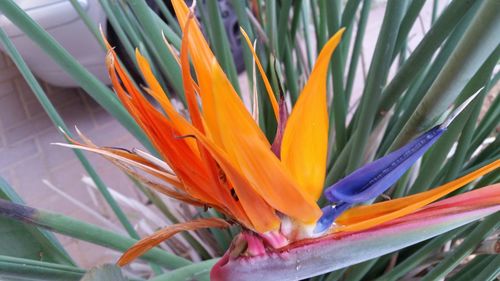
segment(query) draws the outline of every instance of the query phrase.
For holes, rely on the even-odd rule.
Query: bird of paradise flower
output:
[[[189,9],[183,1],[177,0],[173,4],[179,23],[183,28],[180,56],[176,57],[181,69],[190,120],[181,115],[174,107],[152,72],[148,61],[136,50],[137,63],[148,86],[143,90],[157,101],[163,113],[150,104],[117,61],[116,54],[108,43],[107,65],[115,91],[121,102],[146,133],[161,157],[160,159],[138,149],[131,151],[96,146],[80,132],[83,143],[70,138],[72,144],[61,145],[93,151],[103,155],[152,188],[171,197],[195,206],[215,208],[226,218],[199,219],[167,227],[140,241],[123,255],[118,262],[121,267],[180,231],[211,227],[228,227],[232,224],[239,224],[242,230],[224,256],[214,267],[211,274],[212,280],[294,280],[317,275],[379,256],[426,239],[500,210],[500,185],[494,185],[432,203],[479,177],[500,167],[499,159],[463,177],[426,192],[370,205],[354,206],[377,197],[385,191],[415,163],[443,133],[456,114],[460,113],[472,98],[457,109],[447,121],[431,129],[403,147],[361,168],[323,191],[326,168],[328,136],[328,123],[326,82],[330,57],[341,39],[343,28],[330,38],[321,51],[309,78],[289,116],[282,96],[278,102],[247,35],[242,31],[252,53],[264,84],[279,127],[274,142],[270,144],[249,111],[245,107],[212,53]],[[162,180],[162,184],[154,182],[138,173],[132,167],[138,168]],[[331,204],[321,209],[317,203],[322,191]],[[191,76],[190,59],[194,68],[196,79]]]

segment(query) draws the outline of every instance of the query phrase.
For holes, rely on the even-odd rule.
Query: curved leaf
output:
[[[120,269],[120,268],[115,265],[108,264],[104,264],[104,265],[99,266],[92,269],[86,274],[83,277],[81,281],[99,281],[103,280],[112,281],[127,281],[127,280],[123,275]]]
[[[0,248],[0,255],[36,260],[40,260],[69,265],[75,265],[54,235],[44,230],[39,229],[35,227],[24,225],[15,221],[0,217],[0,235],[1,239]],[[9,185],[5,180],[0,177],[0,198],[17,203],[24,203],[21,199]]]
[[[35,281],[47,280],[50,281],[75,281],[79,280],[85,272],[85,270],[76,267],[46,262],[44,262],[28,259],[18,258],[0,255],[0,280],[12,280]]]

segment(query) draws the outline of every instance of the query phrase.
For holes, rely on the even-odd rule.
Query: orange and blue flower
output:
[[[120,65],[110,45],[107,63],[112,83],[118,98],[151,140],[161,159],[140,150],[127,151],[120,149],[98,147],[82,135],[83,143],[72,140],[73,144],[67,145],[100,153],[152,188],[169,196],[195,206],[215,208],[227,219],[202,219],[167,227],[142,240],[125,254],[118,263],[124,265],[179,231],[210,227],[228,227],[232,222],[242,226],[242,233],[236,237],[227,253],[214,267],[212,275],[213,280],[269,280],[273,275],[285,279],[305,278],[381,255],[444,232],[458,226],[500,210],[500,185],[491,186],[433,203],[475,179],[498,168],[500,160],[435,189],[406,197],[364,206],[355,206],[375,198],[387,190],[437,141],[453,118],[431,129],[401,148],[363,167],[324,190],[324,183],[327,166],[328,132],[327,75],[331,56],[341,39],[343,28],[327,41],[319,55],[310,76],[289,116],[284,101],[278,102],[263,69],[247,35],[243,34],[253,54],[278,124],[277,136],[273,145],[269,142],[251,113],[247,109],[221,68],[193,17],[193,12],[180,0],[172,1],[179,23],[183,30],[180,54],[177,58],[181,70],[189,118],[178,112],[154,75],[146,58],[136,51],[136,60],[148,88],[139,89]],[[161,183],[153,182],[130,167],[137,168],[160,179]],[[323,193],[331,204],[322,208],[316,203]],[[152,105],[142,93],[150,95],[159,104],[160,110]],[[194,70],[194,78],[191,72],[191,63]]]

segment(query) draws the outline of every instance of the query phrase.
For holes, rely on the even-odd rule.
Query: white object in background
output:
[[[102,82],[109,84],[109,80],[105,65],[105,53],[91,32],[81,19],[69,0],[14,0],[18,5],[45,30],[51,35],[73,56],[88,70]],[[67,73],[27,36],[3,15],[0,15],[0,25],[7,33],[31,69],[37,77],[51,84],[64,87],[72,87],[79,86]],[[93,22],[102,25],[106,31],[107,18],[97,0],[77,0]]]

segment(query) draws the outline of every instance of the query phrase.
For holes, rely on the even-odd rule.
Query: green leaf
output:
[[[372,259],[352,266],[349,271],[346,275],[347,280],[352,281],[357,281],[361,280],[375,264],[378,260],[378,258],[375,259]]]
[[[168,78],[178,95],[183,96],[182,78],[181,76],[180,69],[172,54],[170,53],[163,40],[160,27],[152,14],[153,13],[145,1],[136,1],[126,0],[141,26],[142,32],[147,32],[148,35],[146,39],[150,41],[151,51],[160,69]],[[171,35],[174,36],[172,31]]]
[[[77,220],[66,216],[32,208],[0,199],[0,217],[18,221],[28,225],[40,227],[68,236],[108,248],[123,252],[139,241],[138,240],[117,234],[94,225]],[[190,261],[167,252],[158,248],[154,248],[142,256],[141,259],[155,263],[163,267],[171,269],[189,265]]]
[[[203,5],[199,8],[205,9],[207,13],[205,18],[203,18],[205,27],[210,31],[211,45],[215,55],[218,61],[231,82],[237,93],[241,94],[236,67],[232,55],[226,30],[221,17],[218,5],[220,4],[215,0],[202,1]]]
[[[347,140],[345,124],[346,120],[348,103],[345,96],[344,85],[343,78],[344,80],[344,60],[342,51],[348,43],[346,36],[344,36],[336,50],[333,54],[331,64],[332,70],[333,98],[332,103],[330,106],[330,119],[329,123],[334,126],[330,126],[330,130],[335,129],[335,143],[337,150],[341,150],[344,147]],[[329,36],[334,35],[340,28],[341,15],[340,1],[326,1],[326,7],[329,12],[328,15],[328,32]]]
[[[279,60],[282,60],[283,58],[285,46],[289,43],[286,39],[288,31],[287,27],[289,19],[289,15],[291,14],[292,2],[291,0],[284,0],[281,4],[278,15],[277,35],[278,50],[276,50],[278,55],[277,56]]]
[[[120,269],[120,268],[115,265],[110,264],[106,264],[93,268],[86,273],[81,280],[82,281],[105,281],[103,280],[110,281],[125,281],[129,280],[125,278],[122,273]]]
[[[443,69],[427,93],[398,136],[393,147],[397,148],[431,125],[439,115],[443,113],[455,99],[467,83],[486,60],[495,50],[500,43],[500,39],[497,35],[498,30],[500,30],[500,15],[498,11],[500,8],[500,2],[493,0],[485,0],[477,14],[453,53],[446,63]]]
[[[428,189],[440,170],[440,169],[447,159],[447,155],[463,131],[464,127],[474,108],[480,109],[485,96],[488,92],[490,88],[486,87],[481,93],[479,97],[466,109],[457,118],[449,127],[443,135],[433,146],[426,155],[427,155],[422,162],[422,167],[419,175],[411,189],[411,193],[417,193]],[[500,53],[500,47],[498,51],[493,53],[467,84],[455,104],[459,105],[479,89],[486,84],[497,61]]]
[[[480,273],[480,274],[475,277],[478,280],[493,280],[497,278],[500,274],[500,255],[496,255],[490,262]]]
[[[398,34],[395,46],[395,51],[392,56],[392,59],[394,59],[405,44],[408,38],[409,33],[419,15],[422,8],[425,3],[425,0],[416,0],[411,2],[410,6],[407,9],[401,23]]]
[[[11,21],[31,39],[55,61],[65,71],[97,102],[102,106],[136,137],[144,145],[153,152],[152,146],[144,133],[121,104],[111,90],[88,71],[58,43],[39,25],[11,0],[4,0],[0,6],[0,12]]]
[[[349,101],[351,96],[359,60],[361,53],[365,32],[368,20],[368,16],[370,11],[371,5],[372,0],[364,0],[357,28],[357,31],[351,56],[347,78],[345,91],[346,97],[346,101]]]
[[[383,86],[385,85],[391,63],[386,57],[386,54],[391,54],[393,53],[399,25],[403,15],[404,1],[394,0],[388,2],[381,29],[368,74],[367,79],[359,107],[356,113],[356,117],[353,121],[355,125],[355,135],[352,136],[353,140],[353,148],[350,152],[349,160],[347,168],[348,172],[354,171],[362,162],[368,139],[370,133],[373,125],[373,120],[375,116],[377,108],[373,104],[378,104]]]
[[[63,129],[71,137],[68,128],[59,114],[30,70],[10,40],[6,35],[4,31],[0,29],[0,40],[6,47],[10,56],[27,82],[36,97],[55,126]],[[83,166],[92,178],[101,193],[110,206],[129,233],[136,238],[138,238],[138,236],[131,224],[124,213],[111,195],[106,186],[95,170],[80,150],[74,150],[77,157],[81,162]]]
[[[466,226],[455,230],[439,236],[433,239],[421,247],[410,256],[400,263],[390,271],[380,277],[377,281],[396,281],[401,278],[407,273],[417,266],[421,264],[430,254],[434,252],[445,243],[449,241],[458,235],[462,233],[467,229],[471,230],[472,226]]]
[[[0,41],[5,45],[8,52],[14,62],[32,90],[34,94],[56,127],[63,128],[71,137],[66,125],[36,79],[33,75],[13,44],[2,29],[0,29]],[[140,238],[125,214],[114,199],[105,184],[80,150],[74,150],[77,157],[94,182],[108,204],[131,237],[138,239]],[[156,271],[160,273],[161,272],[158,268]]]
[[[0,248],[0,255],[36,260],[40,260],[68,265],[74,265],[74,263],[55,236],[51,233],[33,226],[29,226],[4,218],[0,218],[0,235],[1,239]],[[23,204],[22,200],[3,178],[0,177],[0,198],[8,200],[19,204]]]
[[[455,268],[464,259],[477,247],[477,245],[491,233],[498,229],[500,225],[500,212],[492,215],[479,224],[465,239],[462,243],[444,258],[440,263],[421,279],[423,281],[437,280],[443,278]],[[487,279],[476,279],[479,280],[489,280]]]
[[[76,267],[46,262],[0,255],[0,280],[19,281],[39,281],[43,280],[52,281],[66,281],[79,280],[85,272],[85,270]]]
[[[201,281],[205,280],[208,281],[210,280],[208,275],[212,266],[220,259],[210,259],[212,260],[203,261],[174,270],[171,271],[165,274],[161,275],[149,280],[150,281],[177,281],[194,280]]]
[[[162,14],[166,19],[168,24],[173,30],[176,34],[180,36],[181,34],[181,29],[177,21],[171,12],[166,5],[166,2],[162,0],[155,0],[155,2],[159,7]]]
[[[492,103],[491,106],[484,116],[483,118],[474,131],[474,135],[472,141],[470,149],[467,153],[468,156],[472,155],[475,149],[492,133],[497,126],[500,118],[500,95],[498,95]]]
[[[482,255],[480,256],[476,256],[472,261],[468,262],[466,266],[461,270],[453,275],[452,277],[447,280],[452,281],[467,281],[474,280],[489,263],[495,259],[495,255]],[[476,280],[482,280],[481,278]]]
[[[479,2],[475,1],[453,0],[448,6],[428,32],[425,35],[417,47],[406,61],[404,65],[399,69],[395,76],[383,91],[383,97],[378,111],[380,117],[380,113],[388,111],[396,100],[416,76],[413,75],[426,67],[426,62],[430,61],[432,57],[442,43],[448,36],[453,29],[469,10],[473,10],[472,5]],[[407,28],[409,24],[407,24],[408,18],[402,21],[402,28]],[[418,1],[414,1],[416,5]]]
[[[410,57],[415,56],[412,64],[409,58],[404,66],[408,68],[408,73],[405,77],[413,80],[409,88],[395,109],[395,113],[392,118],[389,132],[386,135],[382,144],[379,148],[379,156],[386,154],[394,140],[401,131],[405,124],[417,107],[451,55],[459,41],[463,36],[463,34],[469,25],[477,11],[479,3],[470,8],[462,18],[459,23],[453,30],[430,65],[423,68],[417,54],[421,47],[418,47]],[[403,80],[403,77],[394,78],[384,91],[384,95],[378,112],[385,112],[393,105],[387,100],[391,99],[391,85],[395,85]],[[433,35],[430,33],[424,37],[423,42],[421,42],[422,50],[425,50],[424,46],[425,37]],[[414,71],[419,68],[423,69],[415,75]],[[450,7],[445,11],[448,12],[455,10]],[[401,68],[398,74],[403,72],[403,68]],[[434,41],[429,39],[428,43]]]
[[[100,44],[104,51],[106,47],[103,40],[101,36],[100,35],[99,30],[95,22],[92,21],[92,20],[86,12],[78,0],[70,0],[71,3],[75,10],[78,14],[81,19],[82,19],[89,30],[91,31],[95,38]]]

